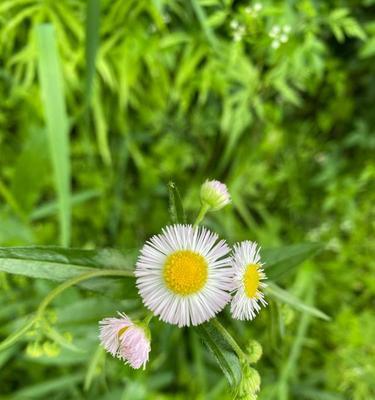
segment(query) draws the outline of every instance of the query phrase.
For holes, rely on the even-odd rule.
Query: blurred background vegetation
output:
[[[173,180],[180,188],[190,220],[198,210],[198,187],[207,177],[219,179],[228,184],[234,203],[219,213],[210,215],[205,223],[232,242],[245,239],[257,240],[264,248],[307,241],[321,241],[326,249],[281,283],[331,316],[328,323],[271,303],[254,322],[232,324],[243,346],[253,337],[263,345],[264,355],[257,365],[263,380],[259,399],[366,400],[375,399],[375,366],[374,157],[375,43],[374,0],[304,0],[300,1],[160,0],[1,0],[0,13],[0,246],[60,244],[83,248],[135,249],[168,222],[168,181]],[[135,372],[97,350],[97,320],[118,310],[130,312],[135,302],[114,300],[71,289],[58,300],[51,315],[67,340],[22,343],[0,353],[0,398],[13,399],[220,399],[231,398],[223,376],[192,333],[153,321],[153,351],[148,370]],[[54,284],[0,274],[0,336],[5,337],[33,309]],[[284,330],[273,323],[275,311],[282,316]],[[79,353],[73,345],[88,351]]]

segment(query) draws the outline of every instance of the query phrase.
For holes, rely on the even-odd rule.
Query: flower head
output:
[[[202,204],[205,204],[209,206],[210,211],[216,211],[222,208],[231,202],[231,198],[226,185],[216,180],[206,180],[201,187],[201,200]]]
[[[224,240],[218,241],[217,235],[202,227],[195,228],[190,225],[171,225],[162,230],[162,234],[153,236],[144,246],[138,259],[135,272],[137,287],[144,303],[150,310],[162,320],[180,327],[200,324],[208,320],[224,308],[231,298],[229,291],[231,289],[232,275],[231,260],[228,254],[230,250]]]
[[[106,318],[99,322],[100,328],[100,334],[99,336],[102,346],[113,356],[123,360],[133,368],[138,370],[142,365],[144,369],[149,359],[149,353],[151,349],[149,332],[146,332],[146,328],[141,325],[137,325],[128,317],[125,314],[119,313],[120,318]]]
[[[234,288],[235,294],[231,303],[231,311],[233,318],[243,320],[251,320],[255,318],[256,314],[260,309],[260,304],[266,307],[267,303],[264,299],[264,294],[259,290],[267,285],[263,281],[266,277],[260,261],[259,250],[256,243],[248,241],[244,241],[234,246],[234,252],[232,262],[234,273]]]

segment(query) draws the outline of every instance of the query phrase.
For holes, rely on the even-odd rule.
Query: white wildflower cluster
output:
[[[232,30],[233,40],[236,42],[238,42],[242,40],[246,32],[246,27],[242,24],[239,23],[239,21],[234,19],[230,22],[230,26]]]
[[[286,25],[282,26],[278,25],[274,25],[271,29],[269,33],[269,37],[273,39],[271,45],[272,48],[275,49],[279,48],[281,44],[285,44],[289,39],[289,35],[291,31],[291,29],[290,25]]]
[[[263,8],[263,6],[261,3],[257,2],[252,6],[248,6],[245,8],[245,12],[250,15],[254,17],[256,17]]]

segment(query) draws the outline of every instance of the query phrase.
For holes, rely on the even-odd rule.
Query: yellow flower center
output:
[[[260,282],[260,273],[258,269],[258,264],[250,264],[248,265],[247,265],[245,273],[243,278],[243,282],[246,296],[250,298],[252,298],[256,297],[256,293],[258,289]]]
[[[116,335],[120,338],[125,332],[129,327],[130,326],[125,326],[127,327],[122,328],[118,331],[118,335]]]
[[[179,250],[169,255],[166,260],[164,266],[164,271],[163,273],[165,282],[168,288],[175,293],[183,296],[192,294],[197,292],[206,284],[208,273],[208,266],[204,257],[198,253],[188,250]]]

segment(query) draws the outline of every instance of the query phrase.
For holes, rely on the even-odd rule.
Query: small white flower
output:
[[[180,327],[200,324],[212,318],[229,302],[231,297],[229,292],[232,286],[232,275],[231,260],[228,256],[230,249],[224,240],[218,241],[218,236],[203,227],[195,228],[190,225],[171,225],[162,230],[162,234],[153,236],[144,246],[138,259],[135,272],[137,286],[144,305],[162,320]]]
[[[252,14],[253,12],[253,8],[251,6],[247,6],[246,8],[245,6],[245,12],[248,14]]]
[[[243,320],[252,320],[260,310],[260,305],[266,306],[267,302],[265,301],[264,296],[260,289],[267,286],[263,281],[266,277],[260,261],[259,249],[255,242],[245,241],[234,246],[234,250],[232,258],[232,264],[234,271],[234,288],[235,294],[231,303],[231,311],[233,318]]]
[[[271,47],[274,49],[278,49],[280,46],[280,42],[277,40],[273,40],[271,44]]]
[[[233,41],[235,42],[239,42],[241,41],[243,36],[237,32],[234,32],[233,37]]]
[[[289,34],[291,31],[291,27],[290,25],[286,25],[283,27],[283,31],[287,34]]]
[[[261,11],[263,7],[261,3],[255,3],[254,6],[254,10],[257,12]]]
[[[210,211],[216,211],[222,208],[231,202],[231,198],[226,185],[216,180],[206,180],[202,185],[200,195],[202,204],[206,204],[210,207]],[[238,41],[242,38],[242,34],[240,32]]]
[[[285,43],[287,42],[289,38],[288,39],[288,35],[283,33],[284,34],[281,34],[279,39],[281,43]]]
[[[274,25],[269,33],[269,35],[271,38],[275,38],[278,37],[279,33],[280,33],[281,29],[279,25]]]
[[[239,22],[236,20],[232,20],[230,23],[230,27],[235,30],[236,29],[239,27]]]
[[[166,13],[162,15],[163,20],[165,24],[169,24],[171,21],[171,16],[167,13]]]
[[[149,359],[149,353],[151,349],[149,334],[146,331],[144,327],[137,325],[128,317],[125,314],[119,313],[120,318],[106,318],[99,322],[100,330],[99,338],[103,347],[113,356],[125,361],[125,363],[130,365],[132,368],[137,369],[143,366],[143,370]]]

